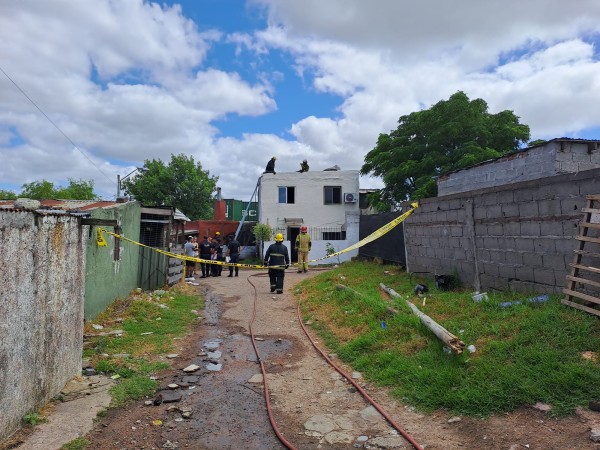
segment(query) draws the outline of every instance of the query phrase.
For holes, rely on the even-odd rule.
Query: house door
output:
[[[290,257],[292,262],[296,263],[298,260],[298,254],[295,247],[295,242],[296,238],[300,232],[300,228],[298,227],[288,227],[287,232],[290,242],[290,249],[291,253]]]

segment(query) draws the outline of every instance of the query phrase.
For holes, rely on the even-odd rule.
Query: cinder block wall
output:
[[[81,373],[85,276],[85,245],[87,241],[87,233],[83,233],[76,217],[63,215],[40,215],[30,212],[0,211],[0,440],[8,437],[20,426],[22,417],[27,413],[35,410],[59,393],[70,378]]]
[[[559,292],[564,285],[576,244],[574,237],[579,233],[578,225],[582,218],[582,209],[586,204],[586,194],[600,194],[600,168],[574,174],[560,175],[524,182],[422,200],[420,208],[406,220],[404,227],[408,271],[444,274],[457,273],[462,282],[477,290],[489,289],[546,292]]]
[[[479,189],[554,176],[563,173],[575,173],[600,167],[600,151],[596,145],[589,146],[587,141],[553,140],[541,146],[534,147],[518,153],[514,153],[495,160],[449,174],[438,179],[438,196],[447,195]]]

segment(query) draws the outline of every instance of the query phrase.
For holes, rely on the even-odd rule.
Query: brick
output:
[[[555,254],[556,252],[555,243],[555,239],[549,238],[536,238],[538,239],[533,239],[534,247],[535,252],[541,254]]]
[[[553,269],[559,271],[566,269],[567,265],[564,255],[543,255],[542,257],[543,267]]]
[[[562,238],[564,239],[557,239],[555,242],[555,248],[557,253],[561,254],[565,254],[572,255],[574,250],[578,247],[578,242],[574,239]]]
[[[529,236],[538,237],[540,236],[540,223],[538,222],[521,222],[520,227],[521,233],[521,237],[525,237]]]
[[[486,218],[491,219],[499,218],[502,217],[502,209],[501,205],[493,205],[491,206],[487,206],[486,209]]]
[[[503,234],[506,236],[520,236],[520,223],[518,222],[508,222],[503,224]]]
[[[491,224],[487,226],[487,234],[490,236],[501,236],[505,233],[503,233],[503,228],[502,224]]]
[[[579,197],[568,197],[570,198],[565,198],[561,200],[561,214],[566,215],[577,214],[581,212],[581,208],[585,207],[586,203],[586,199]]]
[[[499,204],[505,204],[514,202],[514,192],[512,188],[508,188],[498,192],[497,195],[497,200]]]
[[[521,218],[532,217],[539,217],[539,211],[537,202],[524,202],[519,204],[519,214],[518,214]]]
[[[524,238],[518,237],[520,238],[515,238],[515,249],[519,251],[532,252],[533,252],[534,248],[533,240],[530,238]]]
[[[482,195],[480,199],[481,204],[486,206],[491,205],[497,205],[498,203],[498,194],[495,192],[490,192],[492,193],[487,193]]]
[[[505,217],[518,217],[519,215],[519,207],[517,203],[507,203],[501,205],[502,211],[502,216]]]
[[[537,268],[539,269],[534,269],[534,282],[538,283],[550,285],[554,285],[556,281],[555,274],[554,270],[546,269],[541,269]]]
[[[492,264],[501,264],[505,263],[506,259],[504,251],[490,251],[490,259]]]
[[[561,222],[549,221],[545,221],[540,223],[540,236],[550,236],[563,237],[563,225]]]
[[[499,272],[498,270],[498,266],[497,264],[489,263],[484,263],[479,265],[480,269],[481,272],[486,274],[489,275],[497,277]]]
[[[514,195],[514,201],[517,202],[525,202],[532,201],[533,199],[534,189],[532,188],[527,188],[523,189],[515,190]]]
[[[512,266],[506,265],[502,265],[500,266],[499,267],[499,276],[508,280],[509,279],[513,279],[516,277],[515,274],[515,268]]]
[[[450,235],[454,237],[462,237],[463,235],[463,227],[459,226],[454,226],[450,227]]]
[[[533,282],[534,280],[534,269],[529,267],[523,266],[519,266],[521,267],[515,267],[515,278],[519,280],[524,281]]]
[[[532,267],[539,268],[543,267],[543,260],[542,255],[540,255],[536,253],[522,253],[522,260],[524,265],[528,267]]]
[[[563,227],[563,236],[566,238],[572,238],[578,235],[579,235],[579,225],[580,221],[578,220],[573,220],[569,221],[565,221],[562,223]]]
[[[540,217],[551,216],[558,216],[562,214],[561,209],[561,201],[558,199],[552,199],[550,200],[540,200],[538,203],[538,209]]]
[[[506,252],[505,253],[505,257],[506,263],[511,265],[514,266],[522,266],[523,264],[523,254],[520,252],[512,251],[508,251]]]

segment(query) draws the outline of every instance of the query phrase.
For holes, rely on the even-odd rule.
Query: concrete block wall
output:
[[[512,154],[440,177],[437,183],[439,196],[452,194],[530,180],[539,179],[564,173],[575,173],[600,167],[600,149],[596,141],[584,141],[565,139],[554,139],[543,145]]]
[[[444,274],[457,273],[462,282],[477,290],[489,289],[546,292],[558,292],[563,288],[576,245],[575,236],[579,234],[579,223],[582,218],[582,209],[586,204],[586,194],[600,194],[600,168],[573,174],[558,175],[541,179],[422,200],[420,207],[404,223],[408,271]]]
[[[22,416],[40,407],[60,392],[68,380],[81,373],[85,276],[87,233],[83,232],[76,217],[65,215],[40,215],[32,212],[0,210],[0,440],[7,438],[20,426]]]

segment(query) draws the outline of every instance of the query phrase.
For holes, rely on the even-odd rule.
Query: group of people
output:
[[[220,232],[216,232],[214,237],[210,237],[206,234],[202,241],[198,242],[197,238],[188,235],[187,241],[184,247],[185,255],[205,260],[224,262],[238,263],[241,250],[241,245],[233,235],[228,235],[224,243]],[[201,278],[222,276],[223,266],[222,264],[200,263],[201,274]],[[197,262],[186,260],[186,281],[191,281],[195,274]],[[239,267],[229,266],[229,277],[239,276]]]
[[[238,264],[242,246],[233,235],[229,235],[223,244],[220,232],[216,232],[212,239],[206,234],[200,244],[195,237],[188,236],[184,249],[186,256],[235,264]],[[285,274],[285,269],[289,268],[290,258],[288,249],[283,243],[283,235],[279,232],[275,237],[275,243],[269,246],[264,257],[264,265],[269,267],[268,273],[270,282],[270,292],[283,293],[283,286]],[[310,236],[307,232],[307,227],[303,225],[300,229],[300,233],[295,239],[295,248],[298,254],[298,273],[306,273],[308,269],[308,255],[312,245]],[[200,263],[202,278],[222,276],[223,264]],[[197,263],[186,259],[186,281],[193,281]],[[229,265],[229,277],[239,276],[239,266]]]
[[[264,173],[271,173],[276,174],[275,169],[276,158],[274,155],[268,162],[265,169]],[[303,173],[309,171],[309,166],[307,161],[305,158],[300,164],[301,168],[297,172]]]

